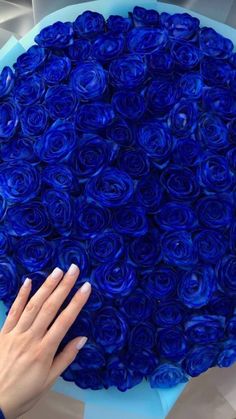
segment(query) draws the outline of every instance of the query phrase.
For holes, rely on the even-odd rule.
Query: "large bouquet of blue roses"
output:
[[[23,280],[29,275],[33,281],[33,293],[38,289],[50,271],[57,265],[66,270],[73,261],[80,266],[81,276],[65,304],[87,278],[93,283],[92,297],[62,343],[61,348],[73,337],[84,334],[90,341],[62,376],[83,388],[99,389],[115,386],[123,392],[147,378],[152,387],[170,387],[200,374],[212,366],[229,367],[236,359],[236,139],[236,59],[232,42],[210,28],[200,28],[199,20],[187,14],[168,14],[136,7],[128,17],[110,16],[106,22],[101,14],[88,11],[77,17],[76,22],[58,22],[41,30],[35,39],[36,43],[17,59],[13,70],[5,66],[0,78],[0,297],[9,308]]]

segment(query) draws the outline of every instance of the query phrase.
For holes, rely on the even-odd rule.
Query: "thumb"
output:
[[[87,341],[87,337],[80,337],[74,339],[68,343],[61,353],[60,353],[55,357],[51,367],[49,375],[46,384],[46,388],[49,388],[54,382],[61,374],[74,360],[80,349],[84,346]]]

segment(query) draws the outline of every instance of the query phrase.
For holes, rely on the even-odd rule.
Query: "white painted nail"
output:
[[[27,277],[24,282],[23,285],[25,287],[29,286],[30,282],[31,284],[31,279]]]
[[[91,288],[91,284],[89,282],[85,282],[81,288],[80,287],[80,292],[84,294],[88,293],[89,291],[90,293]]]
[[[71,264],[70,269],[69,267],[68,273],[69,275],[73,275],[77,274],[78,276],[79,272],[79,269],[77,265],[75,264]]]
[[[54,279],[59,279],[59,276],[60,278],[63,274],[63,271],[58,267],[57,267],[52,271],[51,276],[51,278]]]
[[[87,337],[83,337],[79,338],[76,345],[76,349],[79,350],[85,345],[88,339]]]

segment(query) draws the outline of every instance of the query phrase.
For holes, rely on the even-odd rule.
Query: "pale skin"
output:
[[[86,337],[78,337],[69,342],[62,352],[55,356],[58,346],[87,301],[91,292],[91,286],[88,282],[78,290],[68,305],[54,321],[56,315],[62,304],[77,280],[79,273],[79,268],[73,264],[65,275],[58,267],[52,272],[38,291],[34,295],[28,302],[32,284],[28,278],[21,288],[9,312],[6,320],[0,332],[0,407],[7,419],[15,419],[32,408],[37,401],[46,393],[65,369],[72,363],[79,351],[87,341]]]

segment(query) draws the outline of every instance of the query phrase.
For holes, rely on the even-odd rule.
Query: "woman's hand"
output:
[[[52,385],[57,378],[68,366],[74,359],[86,341],[86,337],[79,337],[71,341],[60,354],[55,357],[56,352],[61,341],[87,301],[91,291],[91,285],[87,282],[79,289],[68,305],[52,324],[59,309],[75,283],[79,273],[79,268],[73,264],[65,275],[59,268],[55,269],[40,288],[27,303],[31,288],[31,280],[27,278],[11,308],[0,334],[0,407],[7,419],[14,419],[33,407],[36,402]]]

